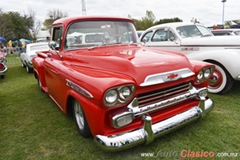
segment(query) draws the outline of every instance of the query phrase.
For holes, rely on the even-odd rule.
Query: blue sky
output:
[[[86,10],[87,15],[111,15],[127,17],[129,14],[133,18],[140,19],[146,15],[146,11],[152,11],[156,18],[156,20],[167,18],[172,18],[177,17],[181,19],[185,22],[189,22],[193,17],[202,23],[208,26],[216,24],[222,24],[223,6],[222,0],[150,0],[146,1],[142,0],[85,0],[85,4]],[[69,17],[70,16],[82,15],[82,7],[81,0],[72,0],[68,1],[64,0],[40,0],[36,1],[32,0],[25,0],[21,1],[17,0],[2,0],[0,7],[3,12],[13,11],[17,11],[21,14],[28,13],[29,7],[36,12],[36,18],[42,22],[47,18],[47,14],[49,10],[58,9],[63,12],[67,13]],[[228,0],[225,4],[224,11],[224,20],[240,19],[240,0]]]

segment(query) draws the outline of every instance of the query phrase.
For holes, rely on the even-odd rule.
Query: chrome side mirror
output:
[[[50,41],[48,44],[51,49],[56,50],[57,50],[57,43],[54,41]]]

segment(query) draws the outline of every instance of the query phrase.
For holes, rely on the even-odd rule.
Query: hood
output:
[[[147,47],[137,46],[122,45],[117,47],[100,47],[87,50],[76,51],[76,53],[73,53],[74,57],[71,65],[91,68],[127,75],[135,80],[139,84],[143,82],[145,78],[149,75],[154,74],[187,68],[192,70],[192,66],[189,61],[184,55],[179,53],[152,48]]]
[[[197,37],[183,38],[181,41],[181,45],[203,45],[208,46],[212,45],[216,46],[220,45],[218,46],[240,46],[240,36],[211,36],[209,37]]]

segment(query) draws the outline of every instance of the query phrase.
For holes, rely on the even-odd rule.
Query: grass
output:
[[[92,138],[84,138],[79,135],[76,128],[72,117],[63,114],[48,96],[38,89],[37,82],[32,74],[27,73],[25,69],[21,67],[20,61],[16,61],[16,57],[12,55],[8,57],[8,71],[4,79],[0,79],[0,160],[27,160],[25,159],[33,160],[49,159],[58,160],[102,160],[109,159],[120,160],[149,159],[159,159],[164,156],[167,152],[169,157],[164,159],[170,159],[170,153],[177,153],[175,159],[181,159],[180,154],[181,150],[188,150],[196,152],[202,150],[215,153],[214,159],[234,159],[234,157],[226,157],[220,158],[215,156],[219,153],[236,153],[240,154],[240,103],[239,99],[240,95],[240,83],[235,83],[233,89],[230,93],[223,95],[209,95],[215,102],[215,108],[208,116],[203,119],[162,137],[155,139],[153,143],[146,145],[138,146],[122,152],[110,153],[104,151],[98,148],[94,143]],[[154,153],[154,156],[149,155]]]

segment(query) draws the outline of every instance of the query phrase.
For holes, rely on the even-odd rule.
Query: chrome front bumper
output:
[[[144,125],[143,127],[136,130],[117,135],[107,136],[99,135],[94,136],[94,140],[99,147],[105,150],[110,151],[118,151],[122,150],[136,146],[140,144],[147,144],[151,143],[154,139],[167,133],[179,128],[196,120],[200,118],[205,116],[205,114],[209,112],[213,109],[214,105],[213,101],[210,98],[205,100],[200,100],[199,106],[195,106],[188,110],[167,119],[156,123],[152,125],[152,119],[149,115],[145,116],[142,116],[142,120],[144,121]]]

